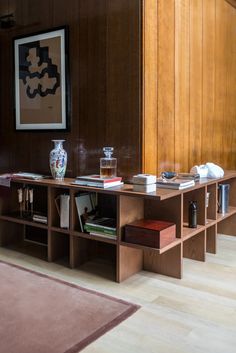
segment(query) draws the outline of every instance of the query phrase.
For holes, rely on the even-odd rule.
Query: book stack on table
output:
[[[102,217],[100,218],[94,219],[86,221],[84,226],[85,232],[86,230],[89,234],[108,238],[113,239],[117,239],[116,232],[116,220],[112,218]]]
[[[102,178],[101,179],[100,175],[92,174],[94,175],[82,176],[78,176],[72,184],[76,185],[87,186],[102,188],[109,188],[111,187],[123,185],[122,178],[122,177]]]
[[[161,178],[156,180],[158,181],[156,182],[157,188],[165,188],[181,190],[187,188],[193,187],[195,185],[195,181],[190,179],[190,180],[188,179],[176,178],[172,180],[164,180]]]

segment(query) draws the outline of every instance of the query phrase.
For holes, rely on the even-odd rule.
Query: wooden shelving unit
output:
[[[226,172],[224,178],[214,180],[210,179],[201,180],[195,187],[183,190],[158,189],[154,192],[148,194],[133,191],[133,186],[128,184],[110,189],[101,189],[90,187],[79,187],[72,184],[73,179],[66,179],[61,182],[50,179],[45,179],[37,181],[22,179],[12,180],[11,187],[0,194],[0,245],[40,257],[45,260],[52,261],[61,261],[71,268],[75,268],[101,257],[110,265],[117,282],[121,282],[133,274],[141,270],[153,271],[165,275],[181,278],[183,274],[183,256],[200,261],[205,261],[206,252],[216,253],[217,245],[217,233],[236,235],[235,227],[236,217],[236,172]],[[124,242],[124,235],[125,225],[135,220],[143,218],[168,221],[176,223],[176,241],[160,249]],[[97,193],[98,203],[103,216],[117,218],[117,237],[113,239],[88,234],[81,231],[75,200],[76,195],[82,192],[90,192]],[[17,195],[17,188],[27,186],[34,189],[34,211],[47,214],[47,224],[42,224],[20,216]],[[62,194],[70,195],[70,220],[68,229],[60,228],[60,220],[55,204],[55,198]],[[230,183],[229,209],[227,214],[221,214],[217,213],[218,183]],[[188,205],[190,200],[196,200],[198,207],[198,228],[188,228]],[[206,206],[206,193],[210,193],[208,208]]]

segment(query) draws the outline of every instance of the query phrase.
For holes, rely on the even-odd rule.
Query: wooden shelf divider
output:
[[[236,215],[236,171],[225,172],[225,177],[218,179],[202,179],[193,187],[183,190],[157,189],[151,193],[135,192],[131,184],[108,189],[102,189],[90,187],[82,187],[71,184],[74,179],[66,179],[62,181],[56,181],[52,179],[32,180],[20,179],[12,180],[10,192],[0,195],[0,246],[6,246],[19,251],[31,252],[34,257],[41,254],[41,258],[51,261],[56,261],[60,259],[67,259],[68,266],[75,268],[92,259],[100,256],[114,266],[115,280],[119,283],[140,270],[151,271],[181,279],[183,272],[183,256],[194,260],[205,261],[206,252],[216,253],[217,247],[217,232],[236,235],[235,227]],[[133,221],[144,218],[148,219],[169,221],[176,223],[176,239],[171,243],[160,249],[124,242],[125,226]],[[115,239],[86,233],[80,231],[80,224],[75,201],[77,193],[87,193],[89,192],[96,193],[101,206],[102,216],[117,218],[117,234]],[[36,211],[41,212],[47,215],[48,224],[39,223],[26,218],[20,217],[13,213],[18,209],[17,188],[27,186],[34,188],[34,207]],[[68,229],[60,228],[60,218],[55,205],[55,198],[62,194],[70,194],[70,220]],[[230,189],[229,208],[226,214],[217,213],[218,183],[230,183]],[[191,200],[196,200],[198,207],[197,215],[198,219],[197,228],[188,228],[188,205]],[[33,236],[31,244],[26,244],[25,232]],[[41,234],[45,243],[37,244],[38,238]],[[210,194],[208,207],[206,207],[206,193]]]

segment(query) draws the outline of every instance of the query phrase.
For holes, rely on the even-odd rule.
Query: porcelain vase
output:
[[[54,143],[54,147],[51,151],[49,156],[49,160],[52,177],[57,180],[63,180],[65,175],[67,163],[67,153],[64,149],[63,146],[63,142],[66,140],[52,140]]]

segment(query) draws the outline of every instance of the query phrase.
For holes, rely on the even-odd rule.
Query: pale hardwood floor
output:
[[[111,281],[97,274],[81,270],[71,270],[58,264],[45,262],[4,248],[0,248],[0,259],[21,265],[89,288],[142,305],[140,309],[132,316],[83,350],[84,353],[191,353],[236,353],[236,237],[224,236],[220,235],[218,239],[218,250],[217,255],[207,254],[207,259],[205,263],[188,260],[184,260],[184,275],[182,280],[175,279],[143,271],[120,284]],[[93,264],[91,264],[86,270],[92,270]],[[102,272],[103,268],[97,269]]]

